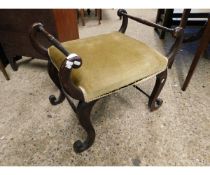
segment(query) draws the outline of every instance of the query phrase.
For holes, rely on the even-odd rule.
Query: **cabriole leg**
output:
[[[89,103],[81,102],[79,102],[77,109],[77,114],[79,121],[81,125],[85,130],[87,133],[87,137],[85,141],[83,142],[79,140],[76,141],[73,146],[76,153],[80,153],[86,150],[90,147],[91,147],[94,142],[95,138],[95,131],[93,127],[90,119],[90,115],[92,108],[96,101],[93,101]]]
[[[50,95],[49,100],[52,105],[56,105],[61,103],[65,100],[65,96],[61,89],[60,80],[59,82],[58,72],[57,70],[51,62],[52,61],[48,61],[48,73],[51,79],[58,88],[60,90],[60,94],[58,98],[57,99],[54,95]]]
[[[167,68],[166,70],[160,73],[156,76],[156,82],[154,88],[150,97],[149,96],[149,101],[148,105],[151,111],[153,111],[157,109],[161,106],[163,101],[161,100],[163,99],[158,99],[158,97],[166,81],[167,75]]]

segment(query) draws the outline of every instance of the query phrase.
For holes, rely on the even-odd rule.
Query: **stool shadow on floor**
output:
[[[132,105],[128,100],[118,93],[116,93],[116,94],[112,96],[104,97],[102,100],[98,101],[94,107],[92,119],[93,121],[97,121],[104,120],[102,121],[109,120],[112,118],[113,118],[112,111],[107,110],[107,108],[113,109],[112,105],[116,102],[120,108],[125,108],[126,111],[126,108],[132,108]],[[116,110],[113,110],[113,112],[116,112]],[[121,113],[119,113],[119,116],[121,116]],[[98,110],[99,109],[101,110]]]

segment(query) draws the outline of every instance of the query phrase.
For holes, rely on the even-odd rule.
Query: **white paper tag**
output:
[[[71,69],[73,64],[71,61],[67,61],[65,67],[69,69]]]
[[[74,53],[72,53],[68,55],[67,58],[68,59],[70,59],[74,57],[77,57],[78,55]]]
[[[81,63],[78,61],[74,61],[73,64],[79,66]]]

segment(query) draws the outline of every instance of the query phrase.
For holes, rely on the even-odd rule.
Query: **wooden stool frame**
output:
[[[58,40],[57,40],[51,35],[46,31],[41,23],[35,23],[32,27],[30,33],[30,38],[33,45],[37,50],[48,58],[48,72],[50,77],[60,91],[59,97],[57,98],[53,95],[50,96],[49,99],[52,105],[56,105],[62,103],[66,97],[70,105],[76,114],[79,121],[82,126],[85,130],[87,134],[85,141],[78,140],[74,144],[74,149],[77,154],[84,151],[91,147],[94,142],[95,138],[95,131],[91,122],[90,115],[92,109],[94,105],[99,99],[86,103],[84,99],[83,92],[79,88],[75,86],[70,77],[71,71],[72,69],[76,69],[82,66],[82,59],[78,56],[73,57],[69,60],[65,60],[61,66],[59,71],[55,68],[50,59],[48,55],[47,49],[39,43],[36,39],[37,33],[41,33],[58,49],[66,56],[67,56],[71,53],[65,49]],[[175,55],[178,50],[183,38],[183,31],[181,27],[173,28],[175,29],[165,27],[148,21],[143,19],[128,15],[126,11],[120,8],[117,13],[119,17],[123,18],[119,32],[125,33],[126,29],[128,25],[128,19],[131,19],[135,21],[152,27],[159,28],[165,31],[170,32],[175,39],[175,41],[168,55],[169,63],[173,60]],[[156,83],[150,96],[137,86],[132,85],[137,89],[144,94],[149,98],[148,106],[151,111],[157,110],[162,104],[162,100],[158,98],[159,95],[166,81],[167,75],[167,68],[163,72],[159,73],[156,77]],[[71,69],[66,68],[66,62],[71,60],[73,65]],[[74,105],[69,96],[79,101],[78,105]],[[74,60],[80,63],[79,66],[73,64]]]

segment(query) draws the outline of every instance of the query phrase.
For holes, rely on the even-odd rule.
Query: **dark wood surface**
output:
[[[182,90],[185,91],[187,87],[188,86],[191,79],[201,56],[203,53],[207,48],[210,41],[210,16],[209,16],[207,24],[201,37],[201,40],[199,41],[199,45],[197,49],[194,57],[189,70],[186,78],[182,87]]]
[[[66,41],[79,38],[77,23],[77,18],[75,9],[64,9],[60,10],[58,9],[54,10],[50,9],[37,9],[39,10],[29,9],[20,10],[12,9],[6,9],[4,10],[0,10],[0,42],[7,58],[9,59],[10,64],[13,64],[13,58],[17,56],[25,56],[37,58],[42,59],[48,59],[36,51],[31,44],[29,37],[29,30],[32,24],[36,22],[41,22],[45,24],[45,28],[49,31],[61,41]],[[50,44],[41,37],[37,40],[41,40],[47,48]],[[14,70],[17,69],[16,65],[11,65]]]
[[[77,17],[76,10],[70,9],[55,9],[57,10],[53,10],[54,18],[56,26],[57,32],[57,38],[62,42],[70,40],[77,39],[79,38],[78,26],[77,21]]]

